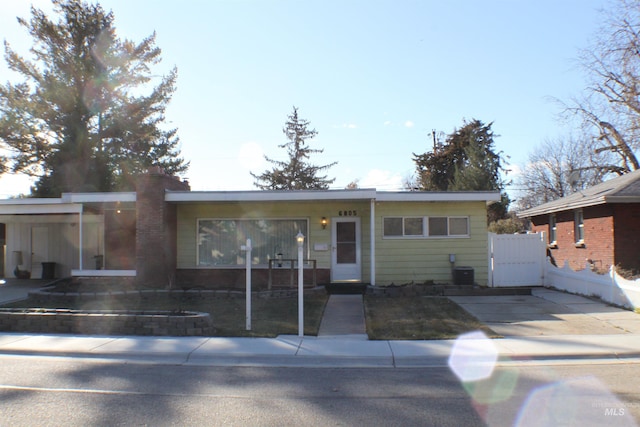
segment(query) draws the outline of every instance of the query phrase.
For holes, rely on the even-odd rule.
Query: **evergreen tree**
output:
[[[491,128],[492,123],[486,124],[478,120],[473,120],[469,122],[465,121],[463,126],[447,136],[443,144],[434,143],[433,151],[422,154],[414,154],[414,161],[416,165],[418,190],[429,191],[502,191],[501,201],[489,206],[489,222],[505,217],[510,200],[507,194],[503,192],[505,185],[500,174],[507,171],[503,168],[504,161],[500,153],[495,153],[494,142],[494,134]]]
[[[326,175],[318,177],[319,173],[334,166],[337,162],[321,166],[310,164],[308,160],[312,154],[324,152],[324,150],[310,148],[306,141],[314,138],[317,134],[316,129],[309,129],[309,121],[299,118],[297,109],[294,105],[293,112],[289,115],[283,131],[288,141],[278,146],[286,149],[288,158],[286,161],[279,161],[265,156],[266,160],[275,166],[261,174],[250,173],[256,179],[254,185],[263,190],[277,190],[328,189],[335,179],[328,179]]]
[[[134,187],[130,178],[152,166],[162,166],[168,173],[177,174],[185,172],[189,165],[180,156],[176,129],[163,130],[164,112],[174,90],[177,73],[175,68],[146,95],[140,93],[153,79],[150,66],[160,62],[160,49],[155,46],[155,33],[138,44],[116,37],[113,12],[105,12],[99,4],[93,5],[77,0],[52,0],[58,21],[54,22],[42,11],[32,7],[30,22],[18,17],[18,22],[33,36],[32,59],[23,58],[5,42],[5,57],[9,68],[23,76],[24,82],[0,85],[0,141],[12,155],[5,159],[5,169],[25,173],[38,178],[31,194],[42,197],[56,197],[62,192],[130,190]]]

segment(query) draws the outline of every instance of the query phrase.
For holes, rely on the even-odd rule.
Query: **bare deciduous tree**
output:
[[[612,9],[602,12],[605,18],[592,46],[581,53],[580,61],[591,81],[583,97],[574,99],[566,107],[566,112],[576,114],[591,131],[595,132],[597,144],[593,148],[597,153],[610,152],[615,154],[612,163],[600,165],[605,169],[620,174],[639,169],[640,165],[635,152],[640,146],[640,0],[618,0]]]
[[[519,192],[517,203],[519,209],[525,209],[558,199],[601,182],[611,172],[601,165],[611,163],[611,153],[606,151],[597,151],[599,141],[595,141],[587,136],[580,139],[571,136],[563,138],[551,139],[546,140],[529,154],[528,164],[524,167],[516,181]]]

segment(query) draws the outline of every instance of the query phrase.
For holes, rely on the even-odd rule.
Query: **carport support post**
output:
[[[251,310],[252,312],[251,303],[252,297],[251,266],[252,258],[251,254],[252,250],[252,244],[251,239],[247,239],[246,245],[241,247],[241,251],[242,250],[246,251],[246,330],[250,331],[252,327]]]
[[[83,210],[82,207],[79,213],[79,266],[79,270],[83,270],[84,269],[83,264],[83,215]]]

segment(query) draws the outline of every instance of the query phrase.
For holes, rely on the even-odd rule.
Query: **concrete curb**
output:
[[[6,333],[0,335],[0,356],[16,356],[78,358],[136,363],[149,363],[173,365],[219,366],[324,367],[372,367],[403,368],[437,366],[447,366],[451,355],[456,351],[456,340],[424,341],[370,341],[361,339],[284,336],[272,338],[142,337],[96,337],[57,335],[34,335]],[[640,335],[623,334],[618,336],[555,336],[475,340],[473,349],[462,353],[463,358],[473,364],[491,354],[497,363],[587,359],[626,360],[640,357]]]

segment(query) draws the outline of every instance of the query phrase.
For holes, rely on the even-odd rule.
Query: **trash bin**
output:
[[[55,277],[55,269],[56,263],[54,262],[43,262],[42,265],[42,279],[54,279]]]
[[[471,267],[454,267],[454,285],[466,285],[473,286],[474,282],[474,269]]]
[[[105,255],[96,255],[95,257],[94,255],[95,264],[95,268],[96,270],[100,270],[103,268],[104,256]]]

